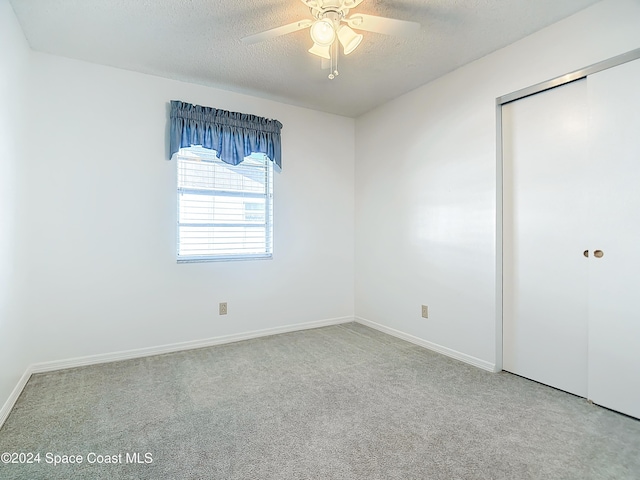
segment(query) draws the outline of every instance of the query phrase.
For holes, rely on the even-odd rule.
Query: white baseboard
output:
[[[25,371],[6,401],[0,410],[0,428],[1,428],[19,397],[27,383],[33,372],[30,365]]]
[[[349,316],[295,324],[211,338],[124,351],[58,360],[33,364],[28,367],[9,397],[0,410],[0,428],[4,424],[17,400],[32,374],[48,372],[58,370],[138,358],[224,344],[262,337],[352,322],[354,318]]]
[[[346,323],[355,321],[353,317],[336,318],[289,325],[210,338],[131,350],[87,356],[55,361],[39,363],[32,365],[32,373],[40,373],[71,368],[138,358],[217,345],[230,343],[267,336]]]
[[[420,338],[360,317],[355,316],[356,322],[417,345],[453,358],[482,369],[495,373],[497,371],[495,364],[477,358],[428,341]]]

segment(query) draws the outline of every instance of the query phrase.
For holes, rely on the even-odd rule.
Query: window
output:
[[[253,154],[237,165],[230,165],[217,158],[215,151],[196,146],[180,149],[177,154],[178,182],[178,225],[177,252],[178,262],[272,258],[272,192],[273,164],[265,154]]]

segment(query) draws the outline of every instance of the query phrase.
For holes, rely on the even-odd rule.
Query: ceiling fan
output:
[[[364,14],[354,14],[348,16],[351,9],[361,4],[364,0],[300,0],[308,7],[314,19],[305,19],[275,28],[243,38],[242,41],[247,44],[253,44],[310,27],[310,33],[313,44],[308,51],[313,54],[330,61],[331,72],[328,77],[333,80],[338,74],[337,66],[338,50],[338,44],[341,44],[345,55],[352,53],[361,43],[364,35],[356,33],[353,29],[397,36],[409,36],[417,32],[420,28],[420,23]]]

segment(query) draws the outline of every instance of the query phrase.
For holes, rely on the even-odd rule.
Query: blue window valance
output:
[[[196,145],[200,145],[205,148],[215,150],[219,158],[226,163],[236,165],[242,162],[244,158],[254,153],[263,153],[280,168],[281,166],[281,131],[282,125],[279,121],[242,113],[233,112],[176,101],[171,101],[170,124],[170,158],[181,148]]]

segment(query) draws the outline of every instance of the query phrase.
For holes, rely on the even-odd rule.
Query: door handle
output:
[[[604,254],[605,253],[601,250],[595,250],[594,252],[594,256],[597,258],[602,258]]]

